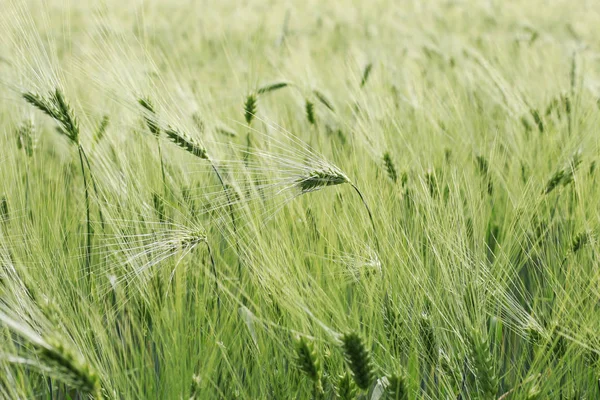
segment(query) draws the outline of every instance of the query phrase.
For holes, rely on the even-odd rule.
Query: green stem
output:
[[[379,250],[379,243],[377,235],[377,232],[373,218],[370,208],[365,200],[363,195],[356,185],[354,183],[350,182],[350,184],[357,193],[359,196],[367,211],[373,230],[375,238],[375,242],[378,252]]]
[[[160,162],[162,176],[163,186],[163,194],[166,200],[167,188],[166,181],[166,177],[163,160],[162,153],[162,151],[159,138],[157,135],[157,144]]]
[[[221,174],[211,160],[210,164],[216,175],[221,184],[222,188],[224,189],[225,193],[228,203],[228,207],[230,212],[230,216],[232,221],[234,232],[235,235],[237,232],[236,221],[231,200],[228,191]]]
[[[99,192],[97,188],[96,182],[94,177],[92,171],[88,158],[85,152],[82,147],[82,151],[84,159],[86,163],[91,180],[94,191],[97,199],[99,199]],[[105,223],[101,209],[99,204],[98,203],[98,207],[99,217],[103,231],[105,227]]]
[[[206,240],[206,244],[211,264],[211,268],[212,274],[215,280],[215,293],[217,297],[217,307],[218,319],[220,319],[220,298],[218,290],[218,282],[216,266],[215,262],[210,245],[209,246],[208,240]]]
[[[83,149],[81,145],[82,144],[78,144],[78,150],[80,162],[81,170],[84,182],[85,195],[86,215],[86,224],[87,228],[86,237],[86,248],[85,263],[85,267],[84,271],[86,276],[89,276],[90,272],[91,257],[92,235],[90,217],[90,213],[89,198],[87,178],[85,173],[85,169],[83,155]]]
[[[246,150],[244,156],[243,155],[245,165],[247,166],[248,165],[248,161],[250,154],[250,148],[252,147],[251,138],[251,127],[249,123],[247,126],[248,132],[247,130],[246,143]]]
[[[227,198],[228,206],[233,227],[234,235],[236,242],[236,250],[238,254],[238,277],[241,282],[241,264],[239,248],[239,244],[237,241],[237,227],[235,215],[233,207],[233,203],[231,201],[228,190],[221,175],[219,171],[211,160],[210,161],[211,166],[220,182],[222,187],[225,192],[226,198]]]
[[[30,173],[29,160],[26,160],[25,164],[26,164],[25,188],[25,208],[27,212],[29,217],[31,217],[31,215],[29,205],[29,177]]]

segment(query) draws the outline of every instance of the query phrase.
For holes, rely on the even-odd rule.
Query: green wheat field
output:
[[[600,3],[590,0],[283,1],[133,0],[0,0],[0,399],[159,399],[468,400],[600,399],[600,327]]]

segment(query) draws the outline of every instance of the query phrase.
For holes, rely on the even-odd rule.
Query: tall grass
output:
[[[600,87],[596,53],[600,39],[594,4],[533,1],[502,5],[488,2],[343,2],[213,2],[209,5],[184,0],[104,3],[6,0],[0,14],[0,332],[0,398],[85,399],[599,399],[600,340],[598,236]]]

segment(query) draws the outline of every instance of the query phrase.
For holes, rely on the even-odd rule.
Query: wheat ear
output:
[[[361,337],[355,333],[348,333],[342,336],[343,350],[345,359],[352,373],[352,376],[357,386],[363,390],[367,390],[371,385],[373,378],[373,372],[370,355]]]

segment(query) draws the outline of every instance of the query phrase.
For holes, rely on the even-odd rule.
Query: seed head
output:
[[[157,120],[157,116],[153,104],[149,98],[139,98],[138,102],[145,110],[147,114],[144,118],[147,126],[151,133],[155,135],[155,136],[159,136],[160,132],[160,128],[159,128]]]
[[[407,386],[406,379],[403,373],[397,373],[399,374],[388,375],[387,378],[388,384],[386,388],[386,399],[393,400],[406,400],[408,397],[408,390]]]
[[[296,179],[296,184],[303,194],[304,193],[318,190],[324,187],[342,184],[349,183],[349,179],[342,173],[332,168],[325,168],[312,171]]]
[[[314,103],[306,99],[305,108],[308,122],[312,125],[316,125],[316,119],[314,107]]]
[[[389,178],[395,183],[397,182],[398,177],[397,172],[390,154],[389,152],[385,152],[383,155],[383,160],[385,168]]]
[[[177,131],[175,128],[170,127],[165,130],[166,136],[174,143],[196,157],[203,159],[208,160],[208,154],[206,149],[201,144],[197,142],[192,138],[186,135],[185,133]]]
[[[356,398],[357,390],[356,386],[348,372],[346,372],[340,376],[335,387],[337,399],[342,400],[355,400]]]
[[[79,127],[78,122],[74,115],[61,90],[57,88],[54,92],[51,92],[45,97],[32,92],[28,92],[23,94],[24,99],[29,103],[43,112],[55,120],[59,125],[58,131],[69,138],[72,143],[79,144]]]
[[[291,83],[286,81],[276,81],[278,82],[273,82],[262,86],[257,90],[257,94],[263,94],[275,91],[286,87],[290,85],[291,85]]]
[[[371,363],[370,355],[359,335],[355,333],[347,333],[342,337],[344,357],[352,373],[353,378],[356,384],[359,388],[364,390],[368,389],[371,384],[373,377],[373,371]]]
[[[244,106],[244,113],[245,119],[248,125],[250,125],[257,111],[257,98],[256,94],[252,93],[247,96]]]

